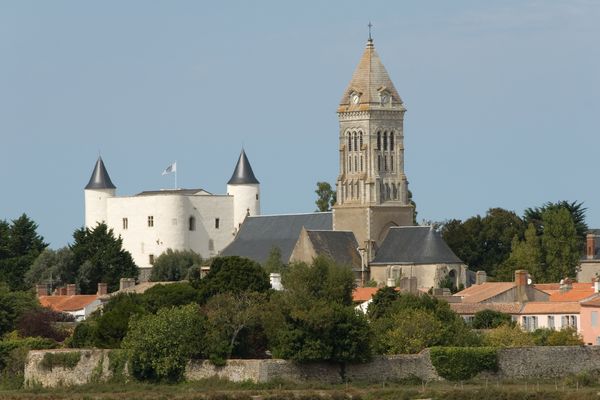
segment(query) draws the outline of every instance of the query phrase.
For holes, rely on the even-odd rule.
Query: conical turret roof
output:
[[[101,157],[99,157],[96,163],[90,179],[85,189],[116,189],[116,186],[112,182]]]
[[[243,148],[231,178],[228,182],[228,184],[259,184],[259,182],[256,178]]]
[[[363,54],[349,84],[342,97],[338,111],[348,111],[367,110],[374,106],[382,106],[382,97],[384,94],[391,98],[391,106],[400,106],[403,102],[392,82],[374,47],[372,39],[369,39]],[[359,97],[355,100],[353,99],[355,94]]]

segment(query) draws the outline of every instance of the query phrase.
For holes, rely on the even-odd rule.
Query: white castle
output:
[[[156,257],[168,249],[179,250],[191,249],[206,258],[215,256],[233,240],[239,228],[246,217],[260,215],[260,185],[254,174],[244,150],[242,150],[233,174],[227,185],[227,195],[218,195],[212,194],[202,189],[184,189],[145,191],[133,196],[117,196],[116,187],[111,180],[102,159],[98,158],[91,177],[85,189],[85,227],[94,228],[98,223],[103,222],[114,231],[115,236],[122,236],[124,248],[131,253],[135,262],[140,268],[140,280],[146,280]]]

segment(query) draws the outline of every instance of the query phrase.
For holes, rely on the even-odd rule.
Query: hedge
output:
[[[430,349],[430,355],[432,363],[439,375],[444,378],[452,381],[467,380],[473,378],[479,373],[485,371],[496,372],[498,369],[498,364],[497,349],[492,347],[434,347]]]

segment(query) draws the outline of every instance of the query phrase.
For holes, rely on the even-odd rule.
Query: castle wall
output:
[[[227,185],[227,193],[234,197],[233,206],[233,225],[236,230],[240,227],[247,215],[253,216],[260,215],[260,193],[259,184],[236,184],[234,185]]]
[[[84,189],[85,209],[85,227],[90,228],[94,228],[99,223],[107,221],[107,204],[108,198],[115,197],[116,189]]]
[[[215,255],[233,239],[232,231],[233,223],[232,216],[233,200],[231,196],[220,196],[206,195],[188,196],[177,194],[159,194],[145,196],[117,197],[108,199],[107,216],[107,225],[123,238],[123,245],[132,255],[139,268],[152,268],[151,257],[156,258],[168,249],[179,250],[190,249],[207,258]],[[190,218],[194,218],[193,229],[190,229]],[[152,217],[152,226],[149,226],[149,217]],[[217,217],[219,219],[218,228],[216,222]]]

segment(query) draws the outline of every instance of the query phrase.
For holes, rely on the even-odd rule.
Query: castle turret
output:
[[[85,196],[85,227],[92,228],[100,222],[106,222],[107,218],[107,198],[116,196],[116,187],[112,182],[101,157],[99,157],[96,163],[90,179],[84,190]]]
[[[234,216],[233,220],[236,231],[247,216],[251,216],[260,215],[260,189],[259,182],[256,178],[243,148],[234,171],[231,178],[227,184],[227,190],[228,194],[234,197]]]

